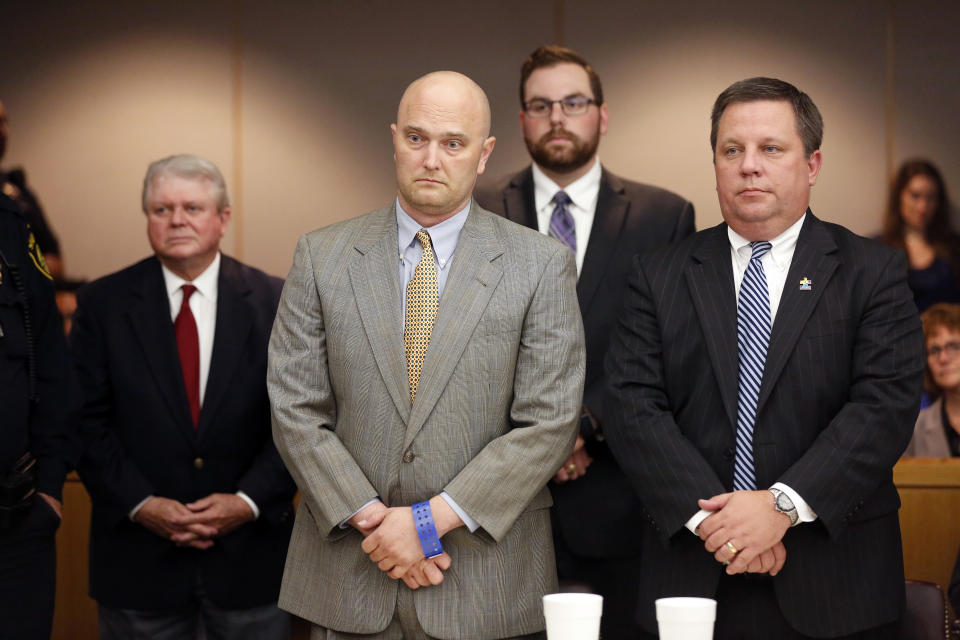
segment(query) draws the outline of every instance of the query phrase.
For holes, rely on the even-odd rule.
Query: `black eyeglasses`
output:
[[[556,100],[549,100],[541,98],[536,98],[524,104],[524,111],[532,118],[547,117],[551,114],[554,104],[559,103],[564,114],[568,116],[577,116],[585,114],[591,104],[596,104],[596,100],[579,95],[575,95]]]
[[[960,342],[948,342],[943,345],[933,345],[928,347],[927,354],[929,358],[938,358],[943,351],[951,358],[953,358],[960,354]]]

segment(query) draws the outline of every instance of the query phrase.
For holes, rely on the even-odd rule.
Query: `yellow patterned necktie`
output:
[[[422,246],[422,255],[412,278],[407,286],[404,336],[404,340],[408,371],[411,404],[413,403],[417,390],[433,327],[437,316],[439,303],[436,261],[430,237],[426,230],[421,229],[416,236]]]

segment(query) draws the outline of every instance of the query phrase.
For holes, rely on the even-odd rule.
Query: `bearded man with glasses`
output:
[[[694,213],[692,203],[663,189],[622,179],[601,166],[597,153],[600,139],[607,131],[609,115],[598,74],[578,53],[562,47],[549,46],[536,49],[522,65],[520,84],[520,125],[533,165],[476,193],[477,200],[483,207],[559,240],[575,254],[578,273],[577,291],[585,328],[587,360],[579,433],[573,451],[555,475],[551,487],[554,500],[552,515],[559,579],[584,583],[605,598],[601,635],[609,639],[638,637],[639,629],[633,618],[638,595],[639,563],[637,536],[643,529],[640,505],[603,439],[604,411],[601,400],[604,384],[603,359],[627,281],[632,255],[666,245],[694,233]]]

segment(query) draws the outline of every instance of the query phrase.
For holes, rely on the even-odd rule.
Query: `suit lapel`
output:
[[[532,169],[529,167],[513,177],[503,193],[505,216],[511,221],[534,230],[538,230],[538,222],[536,213]]]
[[[501,267],[495,260],[504,252],[498,239],[490,215],[474,204],[460,235],[441,300],[437,320],[432,333],[415,402],[412,408],[404,442],[404,450],[409,446],[438,401],[503,274]]]
[[[395,208],[391,206],[380,211],[354,245],[359,257],[351,261],[349,269],[350,279],[363,328],[370,344],[382,378],[388,391],[404,421],[408,420],[410,413],[409,388],[402,332],[398,247],[398,235]]]
[[[154,259],[147,262],[140,278],[134,284],[132,291],[133,302],[127,314],[133,332],[144,354],[144,359],[167,406],[183,434],[192,440],[195,436],[180,365],[175,335],[171,319],[169,302],[159,261]]]
[[[596,210],[580,275],[578,279],[577,290],[581,311],[585,315],[591,301],[604,277],[629,209],[630,202],[624,195],[624,189],[619,180],[609,174],[604,169],[601,178]]]
[[[710,230],[704,241],[692,254],[692,263],[685,271],[685,276],[707,344],[708,353],[720,388],[725,409],[731,425],[736,425],[738,372],[736,302],[729,243],[726,224],[722,224]]]
[[[773,327],[757,404],[757,416],[762,409],[796,344],[802,330],[839,264],[837,258],[832,254],[836,249],[836,244],[823,225],[808,209],[807,218],[802,226],[781,297]],[[811,279],[811,288],[801,291],[799,283],[802,278]]]
[[[201,438],[213,420],[219,406],[226,394],[233,374],[241,364],[245,344],[253,322],[253,311],[245,300],[250,291],[249,287],[240,274],[240,270],[236,262],[227,256],[221,256],[221,262],[218,285],[215,333],[208,378],[199,420],[198,434]]]

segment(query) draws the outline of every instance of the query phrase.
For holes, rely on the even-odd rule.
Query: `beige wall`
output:
[[[236,205],[234,225],[224,250],[273,273],[286,273],[298,234],[385,204],[393,195],[393,176],[389,129],[401,89],[417,75],[438,68],[454,68],[474,77],[490,94],[498,144],[487,174],[494,178],[527,163],[518,131],[516,87],[520,61],[536,46],[558,40],[581,51],[601,71],[611,115],[611,129],[600,149],[605,165],[624,176],[665,186],[695,201],[700,228],[719,222],[708,143],[709,109],[716,94],[733,81],[752,75],[773,75],[793,82],[811,94],[825,116],[824,167],[812,201],[817,214],[865,233],[878,230],[889,166],[910,155],[926,154],[942,167],[949,185],[960,194],[960,64],[960,43],[954,34],[960,5],[932,0],[813,0],[807,3],[724,2],[685,0],[673,3],[555,0],[466,2],[288,1],[275,8],[244,0],[201,0],[152,6],[110,2],[55,2],[5,9],[0,52],[0,95],[10,112],[12,137],[4,166],[23,164],[64,246],[69,276],[95,278],[148,254],[139,204],[140,179],[149,160],[185,150],[211,157],[225,173]]]

